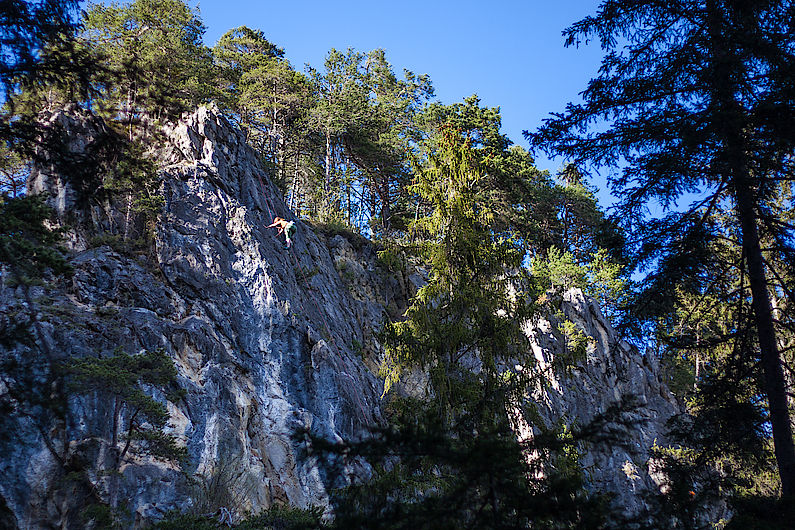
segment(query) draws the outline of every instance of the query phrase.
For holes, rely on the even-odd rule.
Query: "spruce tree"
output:
[[[595,37],[606,51],[599,74],[587,84],[583,104],[570,104],[564,113],[555,115],[538,132],[527,135],[534,145],[565,156],[579,164],[610,165],[622,168],[610,181],[621,200],[621,215],[635,227],[635,243],[648,264],[665,263],[668,277],[694,277],[709,270],[705,243],[721,237],[704,221],[707,214],[718,210],[730,217],[742,251],[742,267],[748,279],[752,313],[746,317],[755,329],[755,342],[746,344],[743,354],[760,362],[764,376],[763,388],[766,399],[784,497],[795,496],[795,453],[784,373],[771,301],[770,258],[762,244],[766,233],[776,242],[776,252],[794,263],[793,226],[783,222],[771,199],[777,184],[795,178],[793,120],[795,113],[795,90],[792,86],[795,4],[790,1],[689,0],[676,2],[606,0],[595,15],[579,21],[564,32],[567,45],[576,45]],[[662,220],[643,222],[645,206],[655,202],[668,209],[692,192],[700,196],[686,211],[672,211]],[[603,120],[609,127],[591,127]]]
[[[331,453],[330,464],[350,464],[362,457],[377,466],[373,478],[362,484],[354,484],[332,496],[338,528],[517,528],[604,527],[604,511],[599,498],[585,494],[575,447],[580,439],[570,433],[547,431],[539,424],[532,439],[518,440],[516,422],[533,413],[526,394],[538,381],[532,370],[534,357],[522,328],[534,312],[532,282],[522,265],[522,244],[493,229],[494,212],[488,175],[494,168],[485,148],[466,132],[450,126],[441,128],[424,165],[419,169],[411,190],[425,202],[424,213],[410,229],[415,235],[414,244],[404,248],[428,266],[428,283],[417,292],[402,321],[387,323],[382,334],[385,350],[383,369],[390,425],[374,430],[372,437],[360,443],[334,447],[314,439],[314,448]],[[406,383],[406,372],[416,369],[428,374],[427,383],[413,390],[414,398],[398,397],[391,387]],[[518,210],[527,207],[525,203],[512,206]]]

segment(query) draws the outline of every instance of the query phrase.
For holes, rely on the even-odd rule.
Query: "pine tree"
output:
[[[352,169],[344,157],[343,137],[356,123],[367,115],[368,107],[368,91],[365,81],[365,74],[362,62],[365,55],[350,48],[345,54],[335,49],[331,49],[326,58],[323,73],[310,67],[309,72],[316,102],[311,111],[309,125],[319,133],[324,153],[323,168],[324,172],[320,184],[321,192],[319,213],[318,218],[323,221],[344,219],[344,199],[346,195],[346,177],[350,175]]]
[[[377,49],[365,54],[351,49],[345,53],[331,49],[325,63],[325,72],[309,69],[315,95],[315,103],[310,113],[309,125],[317,132],[323,153],[322,205],[320,219],[337,219],[364,232],[379,236],[394,229],[405,229],[409,205],[407,189],[411,171],[411,155],[416,153],[419,140],[424,134],[416,118],[434,92],[428,75],[416,75],[409,71],[404,71],[404,79],[397,79],[382,50]]]
[[[16,172],[15,167],[23,166],[34,156],[46,132],[39,121],[39,113],[42,109],[42,94],[58,93],[58,100],[86,97],[90,92],[90,80],[94,67],[91,61],[91,56],[76,38],[79,8],[78,2],[70,0],[53,0],[45,2],[29,2],[21,0],[8,0],[0,4],[0,95],[2,106],[0,113],[0,143],[3,149],[4,171]],[[12,188],[19,188],[15,175],[10,183]]]
[[[182,0],[137,0],[129,4],[96,4],[87,12],[83,37],[98,55],[100,64],[109,74],[103,72],[96,81],[102,90],[103,97],[99,102],[105,113],[112,118],[120,116],[127,127],[130,140],[133,136],[133,128],[144,115],[151,119],[174,119],[187,110],[191,110],[212,95],[213,74],[210,50],[203,45],[201,40],[205,30],[197,12],[192,11]]]
[[[0,429],[7,436],[14,431],[1,424],[12,419],[14,414],[28,415],[39,430],[44,433],[55,427],[61,434],[65,434],[68,411],[64,405],[64,381],[56,366],[63,357],[51,345],[40,321],[38,305],[31,295],[29,286],[52,274],[65,274],[71,269],[57,245],[61,235],[59,231],[50,228],[53,213],[40,196],[26,196],[11,198],[3,195],[0,199],[0,263],[4,268],[2,280],[8,285],[20,285],[26,304],[27,322],[17,326],[9,325],[0,336],[0,341],[10,346],[21,343],[36,353],[25,357],[7,356],[0,357],[0,375],[4,380],[6,391],[0,400],[0,409],[9,414],[2,414]]]
[[[284,190],[289,188],[296,177],[296,167],[305,151],[304,128],[311,103],[309,82],[306,76],[294,70],[284,56],[284,51],[268,41],[262,32],[244,26],[227,32],[213,49],[214,60],[220,74],[222,100],[240,124],[246,134],[248,142],[262,155],[263,159],[274,171],[274,180]]]
[[[591,80],[584,94],[584,104],[569,105],[565,113],[556,115],[536,133],[527,135],[535,145],[566,156],[579,164],[624,166],[622,171],[610,181],[621,199],[621,215],[635,226],[636,241],[648,263],[664,263],[667,277],[694,277],[709,269],[708,242],[720,237],[705,222],[705,214],[719,210],[729,217],[742,249],[742,266],[748,279],[753,311],[745,317],[756,330],[755,341],[745,345],[743,354],[762,363],[766,397],[784,497],[795,496],[795,451],[776,324],[771,306],[770,260],[761,244],[766,233],[777,242],[777,251],[793,264],[792,225],[781,223],[771,200],[777,183],[791,181],[795,172],[792,155],[795,139],[792,130],[795,95],[792,84],[795,5],[790,1],[691,0],[674,3],[607,0],[593,17],[585,18],[564,31],[569,46],[594,37],[600,40],[606,53],[599,76]],[[654,201],[667,208],[690,192],[702,195],[684,212],[674,211],[661,220],[642,223],[644,207]],[[589,128],[601,119],[611,124],[606,130]]]
[[[154,389],[164,393],[170,401],[179,401],[181,394],[173,388],[176,381],[177,371],[170,357],[161,349],[132,356],[117,350],[112,356],[97,358],[69,358],[65,368],[70,380],[70,392],[77,394],[98,394],[113,401],[109,445],[114,451],[114,471],[118,471],[132,445],[137,444],[136,451],[140,454],[149,454],[165,460],[178,461],[186,456],[186,449],[177,445],[173,436],[165,433],[164,428],[169,417],[166,407],[148,394],[147,390]],[[121,425],[122,419],[126,419],[126,428]]]
[[[525,343],[526,339],[521,331],[521,323],[527,318],[525,300],[506,298],[514,279],[507,276],[506,271],[518,271],[522,260],[521,251],[491,231],[492,210],[486,198],[487,188],[483,186],[486,172],[481,154],[472,147],[470,139],[461,140],[458,132],[449,127],[443,131],[440,148],[431,154],[429,167],[419,171],[412,190],[430,204],[431,212],[417,220],[414,230],[420,234],[419,250],[423,260],[431,266],[429,283],[418,292],[414,303],[407,312],[407,320],[386,326],[395,349],[387,348],[387,388],[399,375],[402,366],[420,366],[431,371],[437,399],[445,401],[448,387],[461,367],[462,356],[475,353],[471,349],[476,346],[485,370],[496,370],[500,358],[514,345]],[[495,334],[487,339],[480,335],[485,332]]]
[[[28,171],[28,165],[24,159],[16,152],[9,149],[6,144],[0,145],[0,193],[5,194],[12,198],[22,194],[24,190]]]
[[[345,489],[333,498],[338,527],[411,528],[552,528],[572,526],[599,528],[605,523],[598,499],[588,498],[584,493],[572,437],[552,433],[519,443],[513,422],[524,413],[526,393],[532,381],[533,356],[522,327],[533,312],[528,293],[515,288],[528,280],[520,270],[522,248],[493,231],[487,174],[490,163],[472,139],[451,127],[443,128],[425,167],[419,170],[412,191],[429,203],[430,212],[416,221],[417,253],[429,268],[428,282],[414,298],[402,322],[387,323],[383,332],[385,392],[400,381],[406,370],[421,369],[430,376],[419,398],[391,400],[391,426],[375,432],[372,439],[347,447],[320,447],[345,458],[364,457],[380,465],[371,481]],[[529,459],[534,450],[547,458]]]
[[[77,27],[78,2],[73,0],[56,0],[45,2],[29,2],[22,0],[7,0],[0,5],[0,82],[3,92],[2,102],[8,102],[10,97],[24,89],[28,89],[34,86],[57,85],[77,74],[86,79],[89,69],[74,38]]]

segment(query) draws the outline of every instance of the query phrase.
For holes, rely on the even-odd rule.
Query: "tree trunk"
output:
[[[782,485],[782,497],[795,497],[795,444],[788,410],[786,387],[780,353],[778,349],[766,277],[754,210],[752,190],[747,178],[739,178],[735,184],[735,198],[737,206],[737,214],[740,221],[744,252],[746,257],[752,297],[754,320],[757,330],[764,378],[763,383],[768,402],[776,458]]]
[[[299,165],[300,151],[296,151],[294,162],[294,166],[292,187],[292,191],[290,199],[290,203],[289,207],[294,213],[298,214],[297,204],[298,206],[298,200],[297,195],[299,192]]]
[[[381,194],[381,210],[382,224],[385,234],[388,232],[391,227],[391,222],[390,222],[392,214],[389,193],[389,181],[387,176],[383,176],[380,192]]]
[[[132,202],[132,195],[131,191],[128,191],[127,204],[126,209],[124,229],[123,236],[123,241],[127,241],[128,237],[128,232],[129,228],[130,218]]]
[[[326,144],[325,161],[325,174],[323,194],[323,199],[321,203],[324,210],[321,214],[321,219],[325,216],[330,208],[329,207],[331,201],[329,196],[331,187],[331,166],[332,162],[331,149],[331,144],[330,131],[326,128],[325,137]]]
[[[738,55],[735,44],[725,34],[725,28],[730,25],[716,0],[708,0],[706,4],[707,20],[711,43],[712,66],[714,75],[710,92],[716,106],[714,127],[723,138],[723,153],[717,159],[730,179],[746,262],[752,297],[753,320],[756,327],[763,373],[763,387],[768,403],[776,459],[782,486],[782,497],[795,497],[795,447],[787,403],[787,397],[781,357],[778,349],[767,279],[757,225],[758,217],[755,208],[757,196],[747,158],[748,148],[744,131],[750,126],[746,110],[736,96],[741,90],[736,79],[743,79],[748,73],[742,58]]]

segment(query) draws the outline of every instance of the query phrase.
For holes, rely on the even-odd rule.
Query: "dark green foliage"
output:
[[[431,145],[441,137],[438,132],[448,128],[463,134],[481,151],[487,163],[477,188],[488,208],[485,212],[489,228],[526,254],[538,260],[547,260],[551,249],[570,254],[574,264],[583,267],[589,266],[601,251],[600,266],[610,263],[624,266],[628,260],[623,251],[625,241],[620,228],[599,209],[593,190],[587,183],[587,176],[573,165],[567,166],[555,181],[547,172],[536,169],[533,157],[523,148],[511,145],[510,140],[500,132],[501,118],[498,108],[483,108],[475,95],[461,103],[445,106],[438,104],[432,105],[421,117],[421,122],[428,133],[434,133],[428,141]],[[418,197],[417,215],[427,212],[422,199]],[[438,150],[439,146],[433,146],[430,151]]]
[[[47,274],[65,274],[71,269],[56,244],[60,237],[59,231],[50,229],[45,223],[51,218],[52,210],[46,206],[42,197],[24,197],[10,198],[4,195],[0,200],[0,262],[7,266],[8,276],[1,278],[8,285],[21,285],[27,308],[15,315],[7,314],[6,325],[0,334],[0,339],[11,351],[19,345],[36,353],[21,357],[14,355],[5,355],[0,358],[0,373],[6,382],[6,391],[0,400],[0,407],[9,414],[2,415],[2,423],[13,422],[12,412],[18,415],[31,417],[39,430],[43,430],[54,421],[63,427],[67,413],[62,378],[53,368],[56,353],[52,349],[40,325],[37,305],[30,295],[29,285],[41,281]],[[13,430],[2,429],[4,433],[12,434]]]
[[[152,525],[152,529],[163,530],[217,530],[220,528],[228,528],[227,525],[219,523],[213,518],[209,516],[201,516],[181,514],[175,512],[166,514],[163,520]]]
[[[159,192],[159,180],[155,159],[143,140],[137,139],[130,140],[113,128],[119,125],[112,121],[108,123],[88,112],[70,107],[65,113],[68,120],[92,132],[78,151],[73,148],[74,138],[70,126],[63,127],[57,122],[49,126],[44,137],[44,145],[29,155],[36,164],[64,176],[69,186],[77,191],[76,210],[85,210],[92,206],[100,205],[106,209],[110,207],[121,212],[125,219],[120,223],[111,219],[111,230],[120,232],[123,240],[140,238],[147,240],[151,239],[157,218],[162,208],[163,199]],[[67,217],[76,212],[64,212]]]
[[[15,436],[15,423],[19,417],[28,417],[40,432],[64,430],[68,413],[62,377],[52,366],[59,352],[53,351],[41,327],[36,301],[32,300],[29,285],[40,282],[49,275],[69,273],[70,267],[57,245],[60,238],[59,231],[50,229],[46,223],[52,217],[52,210],[46,206],[42,197],[9,197],[5,195],[0,198],[0,261],[6,268],[2,281],[9,285],[20,285],[27,307],[24,311],[20,305],[17,313],[6,312],[0,335],[0,340],[8,353],[20,348],[31,353],[27,355],[6,353],[0,357],[0,373],[6,390],[0,397],[0,428],[3,438]]]
[[[245,133],[249,144],[257,150],[272,173],[272,178],[283,190],[288,188],[288,180],[297,178],[298,168],[308,147],[305,130],[308,110],[311,106],[309,81],[306,76],[294,70],[284,58],[284,51],[268,41],[261,31],[242,26],[225,33],[213,49],[213,56],[218,75],[220,99],[224,107],[228,108]]]
[[[743,330],[729,338],[721,338],[710,344],[709,320],[704,318],[701,333],[702,343],[697,346],[684,343],[677,344],[672,350],[680,352],[682,347],[699,352],[704,361],[694,385],[679,391],[687,396],[688,413],[672,420],[670,433],[672,439],[688,449],[658,451],[667,471],[671,489],[659,503],[658,515],[676,516],[698,529],[704,523],[701,512],[703,503],[715,503],[719,494],[724,495],[741,520],[752,499],[775,503],[781,487],[769,432],[768,413],[759,393],[760,367],[742,354],[748,343],[753,341],[752,330]],[[720,315],[730,321],[731,312]]]
[[[786,530],[792,527],[792,522],[795,518],[795,508],[792,503],[770,496],[750,496],[735,503],[736,513],[727,526],[725,530]]]
[[[85,87],[90,65],[74,40],[74,35],[77,28],[76,17],[78,10],[78,2],[73,0],[52,0],[44,2],[34,2],[22,0],[6,0],[0,6],[0,82],[3,91],[1,101],[6,102],[21,91],[44,86],[63,86],[69,81],[82,76]],[[0,122],[0,137],[5,138],[12,124]]]
[[[17,153],[9,149],[7,144],[0,144],[0,193],[13,198],[23,193],[29,168],[26,160]]]
[[[311,530],[318,529],[327,526],[321,523],[321,518],[323,514],[323,508],[313,507],[307,509],[303,509],[282,505],[276,504],[261,513],[246,519],[235,527],[241,530]]]
[[[325,223],[337,217],[364,232],[378,235],[391,232],[393,222],[402,230],[410,213],[406,187],[410,181],[411,152],[415,151],[422,132],[415,121],[424,104],[432,97],[433,91],[428,76],[405,71],[403,79],[397,79],[382,49],[364,54],[349,48],[346,52],[331,49],[326,59],[324,73],[314,69],[309,70],[315,101],[309,112],[309,126],[316,133],[323,173],[316,175],[316,190],[308,190],[310,202],[315,209],[310,213]]]
[[[520,217],[507,211],[505,232],[491,229],[496,210],[488,176],[492,167],[489,147],[476,136],[449,127],[441,129],[411,190],[428,206],[411,227],[416,242],[403,250],[428,265],[428,284],[418,291],[402,321],[387,323],[383,329],[385,392],[400,384],[404,371],[419,368],[430,375],[423,400],[391,398],[390,424],[360,443],[337,445],[311,438],[310,449],[332,465],[331,476],[338,476],[361,458],[376,465],[372,479],[340,489],[332,498],[338,528],[602,528],[606,523],[602,499],[586,495],[575,447],[583,438],[562,432],[544,432],[537,426],[532,439],[517,440],[517,423],[533,411],[526,399],[528,389],[539,382],[530,370],[535,361],[521,326],[533,315],[532,293],[521,289],[522,284],[533,284],[520,268],[523,255],[520,243],[503,235],[516,227],[509,222]],[[517,212],[528,205],[522,202],[510,206]],[[591,425],[590,436],[600,433],[599,427]]]
[[[102,92],[100,108],[112,117],[121,116],[132,137],[132,126],[145,115],[152,119],[172,119],[209,98],[213,81],[213,75],[210,51],[201,42],[205,29],[196,13],[180,0],[137,0],[129,4],[93,4],[86,16],[84,37],[98,57],[100,63],[110,75],[97,80]]]
[[[97,528],[105,528],[109,529],[114,528],[120,528],[117,522],[112,509],[107,505],[99,503],[91,504],[80,513],[84,524],[90,524]]]
[[[60,232],[50,228],[44,223],[52,218],[52,211],[44,202],[44,197],[24,197],[12,198],[5,196],[0,199],[0,262],[8,264],[16,281],[24,282],[39,278],[48,270],[59,275],[69,270],[69,266],[56,245],[60,238]]]
[[[330,239],[338,235],[344,237],[356,250],[360,250],[371,242],[367,238],[358,233],[354,228],[341,221],[332,221],[328,222],[317,222],[311,223],[312,227],[323,234]]]
[[[795,451],[781,351],[791,335],[787,323],[794,298],[786,284],[795,261],[791,218],[795,139],[791,128],[795,114],[795,87],[791,82],[795,59],[793,55],[795,4],[790,0],[741,1],[721,0],[671,2],[609,0],[601,4],[596,15],[582,19],[564,32],[568,46],[598,38],[605,51],[601,70],[584,91],[582,104],[570,104],[564,113],[554,115],[536,134],[526,134],[534,145],[567,157],[579,165],[608,165],[616,169],[609,182],[622,201],[618,209],[632,235],[630,241],[638,264],[651,266],[653,273],[643,287],[632,315],[641,320],[637,331],[642,335],[664,320],[662,327],[673,336],[685,327],[698,329],[697,320],[676,321],[678,313],[692,310],[702,298],[713,311],[706,323],[724,322],[729,332],[722,337],[746,367],[760,367],[742,375],[757,388],[750,396],[743,386],[724,389],[753,402],[764,396],[785,497],[795,495]],[[665,214],[650,219],[646,209],[651,205],[660,205]],[[720,303],[730,311],[732,320],[714,316]],[[692,202],[685,207],[676,207],[682,199]],[[606,120],[608,127],[592,127]]]
[[[338,473],[342,473],[344,464],[351,464],[361,457],[376,465],[373,477],[364,483],[337,490],[332,496],[336,528],[596,528],[605,527],[605,508],[599,499],[587,497],[583,488],[581,471],[575,459],[566,463],[563,455],[577,443],[570,438],[555,436],[540,436],[531,441],[520,444],[505,414],[495,410],[495,403],[501,403],[503,395],[470,395],[463,410],[452,420],[439,419],[443,414],[436,403],[411,400],[395,400],[391,402],[391,427],[374,431],[372,439],[343,446],[326,446],[316,440],[313,449],[334,455]],[[559,456],[550,459],[551,452]]]
[[[186,449],[176,444],[174,438],[163,431],[168,415],[165,407],[144,391],[164,392],[170,400],[181,399],[181,392],[174,387],[176,370],[169,357],[160,351],[135,355],[127,355],[119,352],[108,358],[81,359],[56,357],[52,354],[26,356],[18,352],[3,359],[2,373],[6,388],[2,401],[2,407],[12,413],[6,419],[14,436],[21,425],[35,427],[53,459],[59,464],[52,492],[57,503],[62,496],[70,496],[69,505],[80,508],[80,512],[70,512],[65,515],[74,524],[91,524],[107,528],[129,526],[129,513],[119,499],[120,467],[129,451],[180,463],[186,457]],[[76,437],[68,404],[75,395],[95,393],[110,400],[109,424],[100,427],[100,432],[81,433],[83,437]],[[105,443],[110,447],[111,462],[103,464],[97,462],[96,457]],[[34,349],[43,347],[40,341],[29,346]],[[123,437],[119,434],[122,428],[126,429]],[[109,432],[112,439],[104,440]]]
[[[93,68],[89,55],[76,40],[78,2],[70,0],[52,0],[37,2],[18,0],[6,0],[0,6],[0,103],[0,153],[2,157],[3,193],[10,192],[13,197],[21,192],[27,175],[27,163],[39,147],[47,144],[46,131],[39,121],[39,112],[51,101],[43,101],[45,92],[52,98],[55,93],[61,105],[65,102],[61,94],[66,94],[66,101],[87,96],[90,91],[89,78]]]
[[[192,515],[173,513],[166,516],[163,520],[155,524],[151,527],[158,530],[215,530],[232,527],[241,530],[314,530],[328,527],[320,521],[323,514],[322,508],[313,507],[304,509],[276,504],[258,514],[244,519],[237,524],[231,525],[226,522],[221,522],[218,514],[210,515]]]
[[[146,153],[143,143],[122,141],[119,149],[107,163],[107,170],[98,194],[104,192],[110,198],[123,204],[125,215],[122,238],[125,242],[132,236],[138,236],[147,242],[153,239],[157,220],[165,201],[159,193],[159,180],[154,160]]]
[[[0,374],[6,388],[0,399],[0,443],[17,443],[19,418],[28,418],[37,430],[59,436],[63,434],[57,430],[63,428],[68,414],[67,402],[63,392],[63,380],[60,374],[52,369],[49,351],[38,341],[37,329],[29,320],[17,315],[18,324],[11,329],[2,329],[2,337],[5,347],[24,349],[28,355],[12,355],[5,352],[0,358]],[[60,448],[53,447],[57,455]]]
[[[429,213],[415,222],[412,228],[421,240],[413,250],[430,268],[429,283],[418,291],[402,322],[388,323],[384,330],[386,352],[382,375],[386,376],[385,391],[396,381],[405,367],[418,366],[431,371],[434,396],[443,402],[449,399],[448,387],[458,375],[464,355],[476,355],[486,371],[496,370],[501,360],[514,355],[517,363],[526,363],[527,340],[520,327],[529,316],[530,305],[522,292],[511,298],[508,293],[513,281],[518,286],[523,272],[518,269],[523,256],[511,242],[491,233],[489,223],[494,215],[480,182],[484,171],[482,154],[451,128],[444,131],[442,148],[431,156],[429,168],[418,175],[413,190],[429,204]],[[506,270],[518,271],[512,276],[506,275]]]
[[[175,386],[177,371],[170,357],[162,349],[131,356],[118,350],[111,357],[70,359],[63,367],[69,376],[71,392],[80,394],[97,393],[113,401],[114,407],[111,445],[115,447],[119,437],[119,423],[122,419],[127,418],[126,436],[127,440],[118,458],[119,466],[134,439],[137,443],[137,450],[168,460],[179,461],[186,456],[186,448],[177,446],[173,436],[164,433],[163,429],[169,417],[165,406],[150,396],[145,389],[155,389],[164,392],[170,401],[179,401],[182,395]],[[126,409],[126,415],[121,415]]]

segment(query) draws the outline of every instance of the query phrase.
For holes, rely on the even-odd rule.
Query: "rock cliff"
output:
[[[46,193],[61,218],[70,221],[70,262],[74,270],[69,279],[31,289],[46,339],[55,350],[71,356],[106,354],[120,348],[129,353],[162,348],[175,362],[184,398],[171,403],[157,393],[152,396],[168,405],[168,429],[188,449],[188,473],[144,455],[134,455],[121,466],[121,493],[139,524],[196,502],[197,488],[187,477],[224,473],[235,487],[237,509],[256,511],[282,501],[301,507],[327,504],[327,490],[335,478],[328,476],[322,464],[304,457],[292,433],[303,428],[332,440],[356,438],[380,420],[381,383],[376,376],[378,347],[371,335],[385,317],[398,317],[421,277],[393,273],[379,264],[369,243],[320,233],[300,220],[292,248],[287,252],[268,225],[274,216],[293,217],[245,140],[214,108],[203,108],[164,130],[160,179],[165,204],[156,230],[154,255],[144,259],[91,240],[90,232],[109,215],[98,206],[79,206],[70,176],[44,167],[32,173],[29,192]],[[545,422],[586,422],[625,397],[636,396],[640,406],[632,411],[638,427],[622,432],[626,443],[595,445],[581,455],[592,488],[615,493],[617,502],[629,513],[639,510],[642,492],[658,487],[649,472],[649,447],[665,440],[664,422],[679,409],[660,379],[656,364],[620,340],[594,304],[578,292],[569,292],[563,303],[564,313],[592,339],[586,360],[568,374],[553,372],[534,398]],[[31,421],[15,417],[16,437],[0,446],[0,517],[23,528],[77,527],[77,501],[61,488],[59,466]],[[70,451],[93,463],[106,457],[112,405],[86,395],[70,401]],[[550,367],[564,347],[551,322],[541,321],[528,327],[540,367]],[[26,303],[20,288],[5,283],[0,288],[0,332],[25,323]],[[73,134],[69,149],[77,153],[86,152],[103,126],[63,112],[51,118]],[[30,352],[23,342],[0,344],[5,358]]]
[[[564,294],[561,308],[566,319],[575,323],[588,339],[586,358],[568,371],[555,370],[555,359],[566,351],[565,340],[549,320],[540,320],[528,332],[533,338],[533,348],[539,369],[545,374],[545,384],[535,395],[535,405],[548,425],[559,423],[583,426],[614,409],[616,413],[603,425],[610,436],[580,449],[580,461],[590,488],[594,491],[608,492],[614,496],[614,503],[626,517],[631,518],[647,507],[643,495],[664,488],[666,477],[657,470],[650,450],[656,444],[663,446],[667,443],[665,422],[680,410],[675,398],[660,380],[660,368],[654,357],[640,355],[637,349],[622,340],[602,314],[597,304],[576,289]]]

